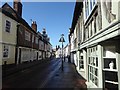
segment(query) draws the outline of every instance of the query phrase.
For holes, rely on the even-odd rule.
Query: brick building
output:
[[[13,26],[11,21],[7,20],[6,21],[8,21],[11,23],[11,26],[9,28],[13,30],[10,30],[15,32],[13,32],[14,36],[14,39],[13,37],[14,42],[11,41],[11,43],[14,43],[14,50],[11,49],[11,51],[12,52],[8,51],[8,54],[10,54],[14,51],[13,55],[11,56],[14,57],[13,61],[7,60],[3,60],[2,62],[6,61],[7,64],[15,64],[13,63],[17,64],[28,61],[38,60],[45,59],[50,57],[52,52],[52,44],[51,46],[50,41],[46,33],[46,36],[45,36],[39,32],[38,32],[37,28],[37,24],[36,21],[33,21],[30,27],[29,25],[22,17],[22,2],[21,4],[20,0],[14,0],[13,7],[15,8],[13,8],[6,3],[2,6],[1,11],[1,13],[8,17],[13,21],[14,21],[15,25],[14,23]],[[2,27],[0,31],[4,30],[3,29]],[[6,58],[8,58],[12,55],[7,55],[10,56]],[[8,36],[9,37],[11,34],[8,35]],[[5,51],[1,50],[4,51],[0,53],[2,53]],[[6,23],[7,26],[9,23],[7,25],[7,22]],[[5,37],[7,37],[6,34]],[[3,38],[2,38],[3,40],[5,39]],[[4,55],[0,56],[3,57],[3,56]],[[9,40],[11,37],[8,39]],[[4,18],[3,16],[2,18]]]

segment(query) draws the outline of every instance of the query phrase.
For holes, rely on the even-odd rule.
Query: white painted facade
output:
[[[1,25],[0,30],[0,64],[4,64],[6,61],[6,64],[10,64],[15,63],[15,54],[16,40],[16,31],[17,27],[15,26],[17,26],[17,22],[4,14],[0,12],[0,27]],[[9,28],[8,26],[9,30],[7,33],[6,29],[7,25],[6,27],[6,21],[10,22],[9,23]]]
[[[56,49],[55,56],[56,54],[56,58],[61,58],[62,56],[62,49],[60,47],[57,51]]]
[[[43,57],[39,57],[40,54],[41,56],[41,52],[35,49],[24,47],[20,47],[19,46],[18,51],[17,64],[22,63],[28,61],[39,60]]]
[[[74,63],[76,64],[78,73],[79,73],[87,80],[86,84],[87,84],[88,89],[93,88],[113,88],[116,90],[120,90],[120,61],[119,63],[120,57],[120,46],[119,48],[120,40],[120,0],[115,0],[117,1],[110,0],[110,2],[108,2],[104,0],[94,0],[84,0],[83,3],[83,8],[80,14],[74,30],[74,33],[77,32],[79,33],[76,38],[77,38],[77,46],[79,43],[79,45],[76,50],[77,51],[77,55],[73,55],[70,57],[74,56]],[[74,46],[72,42],[74,40],[72,35],[72,33],[70,38],[71,40],[71,53],[73,49],[72,45],[73,46]],[[113,68],[110,66],[113,65]],[[113,64],[110,63],[113,62]],[[79,23],[79,28],[78,26]]]
[[[70,44],[68,44],[64,47],[63,54],[64,52],[64,57],[65,61],[70,62],[69,58],[70,60]]]

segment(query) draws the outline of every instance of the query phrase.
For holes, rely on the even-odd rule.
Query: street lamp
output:
[[[63,72],[63,42],[65,42],[64,37],[63,38],[64,34],[61,34],[61,38],[60,38],[59,42],[62,42],[62,61],[61,68]]]

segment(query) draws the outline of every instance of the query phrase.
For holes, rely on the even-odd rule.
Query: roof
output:
[[[70,34],[70,36],[72,32],[73,33],[78,19],[81,11],[82,11],[83,6],[83,2],[76,2],[74,10],[74,13],[71,27]]]
[[[30,30],[36,34],[37,35],[39,34],[33,30],[29,25],[17,12],[7,3],[5,3],[2,7],[1,9],[0,7],[0,12],[1,12],[7,16],[11,18],[19,23],[23,24],[25,26]],[[46,44],[47,42],[47,41],[44,37],[43,40]],[[49,41],[48,43],[51,45],[51,43]],[[42,37],[41,36],[41,38],[42,38]]]
[[[0,7],[0,12],[13,19],[13,20],[17,21],[17,20],[13,15],[6,11],[1,8]]]
[[[36,33],[38,32],[35,32],[23,18],[18,14],[17,13],[8,3],[5,3],[2,7],[1,9],[0,7],[0,11],[2,11],[2,13],[3,13],[7,16],[17,21],[17,22],[22,24],[32,31],[32,32]]]

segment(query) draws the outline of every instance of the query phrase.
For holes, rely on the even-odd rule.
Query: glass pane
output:
[[[89,65],[90,63],[90,56],[89,58]]]
[[[98,57],[96,57],[96,67],[98,67]]]
[[[95,67],[95,57],[93,57],[93,64]]]
[[[95,78],[92,74],[92,81],[94,84]]]
[[[99,86],[98,85],[98,80],[95,76],[95,85]]]
[[[92,69],[90,65],[90,72],[92,72]]]
[[[95,69],[95,75],[98,76],[98,69]]]
[[[92,75],[90,73],[90,80],[92,80]]]

